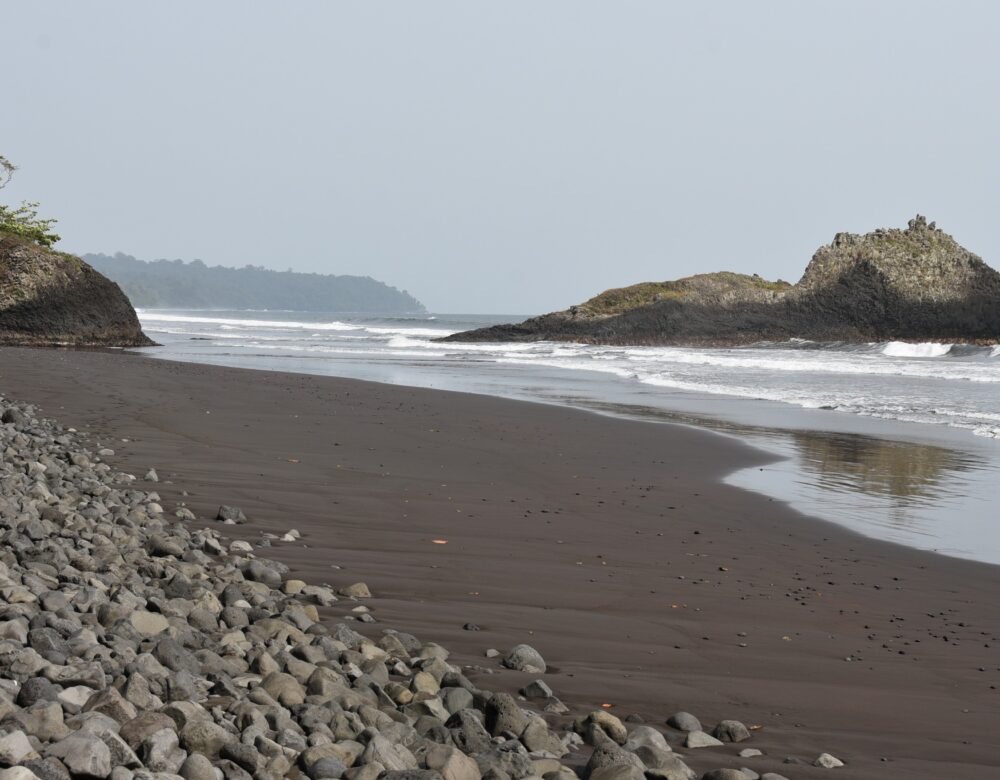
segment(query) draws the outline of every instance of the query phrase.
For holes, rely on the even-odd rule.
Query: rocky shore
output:
[[[561,780],[578,776],[600,780],[687,780],[698,777],[679,751],[729,745],[733,763],[699,775],[707,780],[781,779],[781,774],[753,771],[752,727],[730,719],[704,728],[692,714],[666,712],[657,728],[607,712],[571,713],[545,681],[546,661],[528,644],[487,653],[484,662],[538,675],[518,696],[483,689],[469,680],[472,669],[450,664],[447,648],[380,625],[365,602],[372,596],[364,583],[310,585],[291,577],[287,566],[262,556],[261,546],[297,541],[298,531],[267,535],[257,544],[227,540],[223,532],[245,520],[238,508],[221,506],[217,517],[201,523],[186,506],[164,507],[157,492],[137,488],[140,480],[103,462],[115,452],[43,416],[32,405],[0,399],[0,523],[4,534],[0,565],[0,763],[1,780],[178,777],[194,780],[291,777],[405,780]],[[786,759],[801,766],[840,767],[832,755]],[[146,483],[159,479],[154,469],[143,475]],[[335,604],[342,618],[330,618]]]

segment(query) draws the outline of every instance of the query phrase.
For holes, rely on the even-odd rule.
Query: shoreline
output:
[[[803,514],[857,531],[864,536],[964,559],[1000,564],[1000,535],[994,531],[992,505],[1000,501],[1000,441],[954,426],[878,418],[845,412],[806,408],[780,401],[704,393],[669,391],[667,395],[642,389],[598,371],[581,384],[579,372],[559,367],[542,368],[520,365],[512,372],[495,375],[465,372],[404,363],[388,369],[377,361],[338,360],[335,365],[294,361],[292,367],[256,354],[242,360],[213,353],[210,357],[173,351],[177,344],[159,350],[138,352],[153,359],[367,381],[404,388],[424,388],[539,403],[631,420],[687,425],[747,443],[775,460],[766,468],[751,467],[730,474],[724,481],[787,504]]]
[[[138,475],[155,466],[162,481],[155,487],[169,506],[182,499],[203,518],[226,502],[244,507],[252,522],[231,530],[253,540],[262,532],[301,531],[304,544],[277,545],[265,551],[307,581],[368,582],[377,597],[370,602],[379,621],[446,644],[463,662],[494,668],[482,651],[530,641],[558,669],[545,678],[570,707],[612,702],[619,717],[635,711],[652,724],[683,708],[704,719],[735,717],[766,726],[750,744],[768,751],[767,771],[780,771],[782,755],[831,752],[849,762],[836,776],[973,777],[995,763],[1000,712],[996,652],[1000,631],[1000,567],[922,552],[864,537],[721,482],[725,473],[768,458],[712,434],[527,402],[338,379],[165,361],[128,353],[4,349],[0,380],[3,394],[41,405],[45,414],[97,434],[130,439],[112,462]],[[507,671],[483,677],[486,686],[517,690],[526,677]],[[792,777],[812,777],[824,770],[793,766]],[[863,661],[843,661],[860,650]]]
[[[1000,564],[1000,539],[992,508],[1000,502],[1000,440],[990,421],[1000,420],[997,398],[990,396],[1000,379],[1000,363],[955,345],[902,349],[902,345],[762,345],[750,350],[686,351],[591,349],[585,346],[503,345],[441,349],[429,336],[472,326],[469,315],[441,315],[441,321],[346,318],[330,321],[333,315],[228,311],[211,314],[180,310],[146,314],[143,321],[166,347],[139,351],[157,359],[367,380],[402,386],[444,389],[686,423],[735,436],[788,459],[763,469],[751,468],[727,480],[786,503],[803,513],[833,521],[869,536],[960,557]]]

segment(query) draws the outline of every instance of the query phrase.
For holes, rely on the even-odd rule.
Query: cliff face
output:
[[[1000,341],[1000,274],[919,215],[904,229],[877,230],[864,236],[842,233],[816,252],[796,285],[732,273],[703,274],[671,282],[641,284],[604,293],[580,305],[513,325],[503,325],[457,334],[446,339],[458,341],[509,341],[558,340],[613,344],[656,345],[733,345],[800,338],[822,341]]]
[[[16,236],[0,232],[0,344],[11,345],[138,346],[154,344],[142,331],[134,309],[118,287],[77,257],[48,249]]]

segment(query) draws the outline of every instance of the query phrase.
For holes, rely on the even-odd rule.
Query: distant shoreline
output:
[[[326,274],[283,271],[248,265],[241,268],[208,265],[201,261],[164,260],[144,261],[122,253],[113,255],[85,254],[81,257],[94,268],[120,286],[136,308],[251,308],[276,310],[396,313],[426,312],[423,304],[408,293],[367,276]]]

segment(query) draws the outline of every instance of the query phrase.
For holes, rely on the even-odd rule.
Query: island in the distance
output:
[[[818,249],[797,285],[729,272],[701,274],[673,281],[645,283],[607,291],[579,305],[514,324],[499,325],[450,335],[444,341],[478,342],[551,340],[616,345],[659,345],[732,346],[796,338],[823,342],[922,341],[989,343],[1000,341],[1000,274],[919,214],[903,229],[879,229],[865,235],[838,233],[831,244]]]
[[[83,259],[122,288],[134,306],[149,308],[181,308],[282,309],[286,310],[388,314],[424,313],[424,306],[409,294],[369,277],[276,271],[257,266],[235,268],[206,265],[203,261],[159,260],[146,262],[121,253],[112,256],[101,254],[83,254]]]

